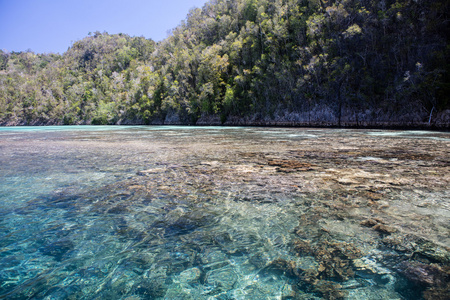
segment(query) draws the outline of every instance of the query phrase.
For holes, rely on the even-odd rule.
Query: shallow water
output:
[[[450,161],[450,134],[441,132],[278,128],[101,126],[0,128],[0,299],[350,299],[445,299],[449,294],[450,205],[449,201]]]

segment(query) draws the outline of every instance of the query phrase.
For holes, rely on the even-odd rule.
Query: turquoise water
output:
[[[449,134],[440,132],[225,127],[105,126],[52,126],[48,127],[0,127],[0,299],[419,299],[446,294],[449,262]]]

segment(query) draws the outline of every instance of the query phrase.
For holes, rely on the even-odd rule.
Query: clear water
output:
[[[64,127],[28,127],[0,128],[0,299],[397,299],[429,299],[435,295],[445,296],[449,289],[447,282],[450,256],[449,149],[450,134],[438,132],[222,127],[68,126]]]

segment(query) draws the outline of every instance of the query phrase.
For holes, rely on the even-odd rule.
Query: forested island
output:
[[[15,52],[0,51],[0,125],[119,124],[253,125],[368,127],[404,127],[450,129],[450,28],[449,21],[450,2],[443,0],[387,0],[383,1],[355,0],[212,0],[200,8],[194,8],[164,41],[157,42],[141,37],[95,32],[76,42],[63,54],[36,54],[31,51]]]

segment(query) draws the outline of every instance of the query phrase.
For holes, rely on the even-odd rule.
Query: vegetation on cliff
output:
[[[75,43],[63,54],[36,54],[32,52],[0,52],[0,124],[280,124],[356,126],[373,125],[422,125],[449,126],[450,90],[449,2],[426,0],[389,0],[379,1],[357,0],[212,0],[202,8],[193,9],[169,37],[159,43],[140,37],[131,37],[125,34],[113,35],[97,32]]]

